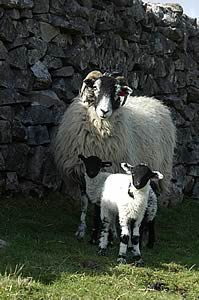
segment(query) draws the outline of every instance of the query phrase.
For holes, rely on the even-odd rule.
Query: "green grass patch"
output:
[[[37,299],[41,300],[90,299],[156,299],[160,300],[185,299],[192,300],[199,299],[199,202],[188,200],[174,208],[160,209],[157,222],[158,239],[153,249],[143,249],[143,255],[145,262],[144,267],[136,267],[131,264],[123,265],[117,265],[116,261],[118,249],[118,242],[110,249],[107,257],[98,257],[97,252],[97,247],[88,243],[89,235],[87,235],[84,241],[77,241],[74,235],[79,219],[79,207],[70,200],[57,195],[43,201],[36,199],[1,199],[0,208],[0,238],[8,241],[8,246],[0,250],[0,299],[27,300]]]

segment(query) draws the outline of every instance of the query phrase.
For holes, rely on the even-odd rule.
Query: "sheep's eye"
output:
[[[93,90],[96,91],[97,89],[97,87],[95,86],[93,86]]]

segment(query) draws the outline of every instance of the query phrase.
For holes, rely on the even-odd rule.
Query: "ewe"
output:
[[[86,156],[95,155],[100,157],[104,160],[108,160],[112,161],[111,172],[121,172],[120,162],[126,161],[135,166],[141,162],[146,163],[152,169],[157,169],[164,174],[164,178],[161,183],[164,196],[169,191],[169,187],[172,171],[172,163],[175,144],[176,130],[171,117],[169,109],[158,100],[150,97],[137,97],[129,96],[131,89],[125,83],[123,79],[124,78],[104,75],[97,71],[88,74],[83,83],[80,95],[75,99],[66,111],[64,115],[58,131],[55,143],[55,158],[57,165],[62,172],[67,186],[71,188],[71,194],[76,189],[75,182],[82,187],[82,162],[78,159],[78,154],[81,153]],[[77,232],[78,237],[84,237],[86,226],[85,220],[82,220]],[[87,197],[82,196],[82,210],[83,211],[87,208]],[[84,194],[84,189],[82,188],[82,195]]]

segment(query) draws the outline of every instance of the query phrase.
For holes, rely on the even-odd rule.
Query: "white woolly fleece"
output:
[[[135,97],[129,96],[125,105],[114,111],[110,118],[104,119],[100,119],[96,114],[94,105],[83,103],[82,98],[76,98],[66,111],[59,128],[55,143],[55,158],[58,166],[66,177],[70,178],[73,171],[79,173],[83,163],[78,159],[78,154],[82,154],[86,156],[95,155],[99,157],[103,160],[108,160],[114,162],[110,172],[118,173],[122,171],[120,165],[121,162],[126,161],[133,165],[141,163],[145,163],[153,170],[158,170],[165,176],[161,183],[164,191],[168,190],[170,180],[172,171],[172,162],[175,144],[176,131],[168,108],[159,101],[153,98],[145,97]]]

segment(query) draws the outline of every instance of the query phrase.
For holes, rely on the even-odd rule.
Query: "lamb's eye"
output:
[[[95,86],[93,86],[93,90],[96,91],[97,89],[97,87]]]

